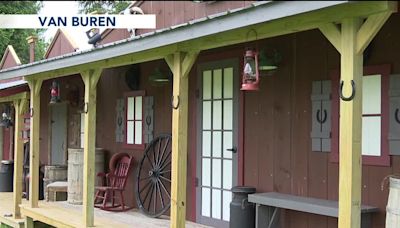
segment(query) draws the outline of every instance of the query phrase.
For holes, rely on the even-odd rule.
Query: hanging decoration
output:
[[[13,124],[11,116],[11,109],[10,105],[6,105],[4,110],[2,114],[2,117],[0,122],[0,126],[8,128],[11,126],[13,126]]]
[[[51,94],[50,104],[52,104],[59,103],[60,101],[60,86],[58,82],[54,80],[52,83],[51,89],[51,93],[50,96]]]
[[[258,56],[258,52],[254,50],[248,50],[245,52],[244,59],[244,65],[242,83],[241,90],[248,91],[257,91],[259,88],[259,77]]]

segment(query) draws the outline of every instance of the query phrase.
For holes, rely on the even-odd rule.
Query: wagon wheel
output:
[[[170,207],[170,201],[171,197],[170,193],[171,183],[171,163],[172,143],[172,139],[171,135],[163,134],[152,140],[144,152],[144,154],[139,164],[137,172],[136,187],[136,199],[139,209],[148,216],[153,217],[158,217],[164,214]]]

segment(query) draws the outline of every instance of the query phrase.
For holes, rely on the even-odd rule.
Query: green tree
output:
[[[22,63],[29,63],[29,46],[26,40],[27,37],[33,35],[38,37],[37,44],[35,48],[35,60],[39,60],[43,58],[47,45],[43,38],[44,29],[0,29],[0,54],[2,55],[6,49],[7,45],[12,45],[14,48]],[[0,14],[37,14],[42,7],[42,3],[38,1],[2,1],[0,4]]]
[[[82,13],[90,13],[95,12],[99,14],[103,14],[107,13],[112,14],[117,14],[126,9],[131,2],[132,1],[79,1],[79,12]]]

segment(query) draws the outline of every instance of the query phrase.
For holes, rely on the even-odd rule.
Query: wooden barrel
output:
[[[45,171],[43,180],[44,184],[44,189],[43,187],[45,197],[46,197],[47,200],[47,193],[46,189],[47,185],[57,181],[66,181],[67,179],[67,165],[49,165],[45,166]]]
[[[69,148],[68,151],[68,203],[73,204],[82,204],[83,194],[83,166],[84,156],[82,148],[77,149]],[[97,148],[95,158],[95,176],[99,172],[104,172],[104,150],[100,148]],[[101,185],[100,180],[96,180],[95,185]]]
[[[396,228],[400,227],[400,179],[392,177],[390,177],[390,185],[388,201],[386,209],[387,213],[386,214],[386,228]]]

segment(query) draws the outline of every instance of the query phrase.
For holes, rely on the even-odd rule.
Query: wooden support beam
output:
[[[31,118],[30,125],[30,177],[29,194],[30,206],[34,208],[38,207],[39,185],[39,162],[40,152],[39,148],[40,118],[40,92],[42,84],[42,80],[38,79],[39,80],[29,80],[28,83],[31,92],[30,95]]]
[[[24,150],[21,132],[23,128],[24,120],[23,116],[26,106],[28,102],[27,99],[19,99],[14,101],[15,114],[14,127],[14,176],[13,185],[14,183],[13,192],[13,197],[14,201],[13,210],[13,219],[20,219],[21,217],[20,209],[19,205],[21,204],[22,191],[23,175],[23,161],[24,153],[23,148]]]
[[[12,102],[23,99],[29,99],[29,92],[23,92],[21,93],[20,93],[8,96],[2,97],[0,97],[0,103],[7,102]]]
[[[173,97],[174,104],[179,104],[178,107],[173,109],[172,118],[172,169],[171,192],[171,228],[184,228],[186,219],[186,189],[187,167],[187,160],[188,120],[188,75],[192,66],[199,52],[187,53],[178,52],[165,58],[173,73]]]
[[[339,157],[339,228],[359,228],[361,219],[361,163],[362,159],[361,155],[362,105],[362,83],[363,61],[362,53],[357,53],[356,49],[357,45],[357,33],[361,24],[361,19],[352,18],[343,20],[342,25],[341,79],[344,83],[343,90],[343,95],[349,97],[352,92],[351,81],[353,80],[355,84],[355,96],[353,100],[349,101],[340,100],[340,129],[339,148],[340,152]]]
[[[332,23],[327,23],[325,24],[320,26],[319,29],[330,42],[336,49],[340,54],[341,52],[341,32],[339,28],[336,24]]]
[[[25,228],[34,228],[34,220],[32,218],[28,217],[26,217],[25,220]]]
[[[372,40],[387,20],[390,16],[392,13],[392,11],[386,11],[388,12],[384,12],[377,14],[376,14],[369,16],[362,26],[358,32],[357,37],[357,47],[356,49],[357,53],[362,53]]]
[[[96,132],[96,110],[97,88],[97,84],[102,72],[102,68],[93,69],[81,72],[82,79],[85,85],[85,112],[84,135],[84,163],[83,174],[84,178],[83,189],[83,223],[86,227],[90,227],[94,226],[94,196],[95,174],[95,154]]]

